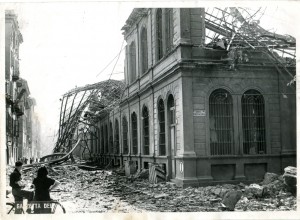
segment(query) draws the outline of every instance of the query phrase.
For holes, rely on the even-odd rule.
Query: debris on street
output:
[[[289,166],[284,169],[285,173],[283,175],[284,182],[287,186],[289,192],[290,192],[294,195],[296,195],[297,185],[297,169],[294,167]]]
[[[47,166],[49,172],[49,176],[61,182],[58,192],[51,192],[52,197],[59,200],[65,207],[68,213],[126,212],[143,212],[147,211],[166,212],[203,212],[207,211],[211,212],[228,211],[273,211],[296,210],[296,198],[288,189],[282,176],[271,174],[266,174],[264,181],[259,184],[255,183],[248,185],[242,183],[235,185],[229,184],[201,187],[192,187],[184,188],[178,187],[172,182],[149,183],[149,170],[140,170],[134,175],[127,177],[121,168],[116,169],[96,170],[92,170],[80,169],[76,164],[66,163],[63,165]],[[23,172],[23,179],[29,186],[36,174],[37,168],[34,167]],[[7,167],[7,178],[12,171],[14,167]]]

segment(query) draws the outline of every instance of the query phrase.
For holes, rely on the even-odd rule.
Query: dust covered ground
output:
[[[49,177],[56,179],[61,183],[56,192],[51,192],[51,197],[60,201],[66,209],[66,213],[95,213],[118,212],[124,213],[133,212],[216,212],[223,211],[221,202],[225,194],[229,191],[241,191],[242,195],[235,206],[234,211],[283,211],[292,210],[296,211],[296,199],[284,186],[282,175],[271,182],[264,185],[264,192],[261,194],[248,190],[249,186],[242,183],[235,185],[227,184],[214,186],[181,188],[170,182],[163,182],[156,184],[149,183],[148,179],[138,178],[128,178],[119,174],[116,170],[102,170],[90,171],[84,170],[72,165],[63,165],[65,166],[48,167]],[[32,168],[23,171],[22,176],[28,187],[36,175],[37,168]],[[12,190],[9,186],[8,175],[13,171],[13,167],[7,166],[7,190]],[[11,193],[7,201],[12,201]]]

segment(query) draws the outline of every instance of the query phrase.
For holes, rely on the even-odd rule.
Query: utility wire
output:
[[[125,48],[124,46],[123,48],[121,48],[120,52],[104,67],[96,76],[97,77],[105,70],[106,70],[109,65],[117,58],[119,59],[121,53]],[[122,45],[123,47],[124,39],[123,41]]]

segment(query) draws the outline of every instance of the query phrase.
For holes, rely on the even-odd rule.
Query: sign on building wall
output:
[[[183,162],[180,162],[179,167],[180,172],[183,173]]]
[[[204,110],[194,110],[193,115],[196,116],[206,116],[206,111]]]

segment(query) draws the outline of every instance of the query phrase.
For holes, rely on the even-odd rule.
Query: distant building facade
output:
[[[12,164],[19,159],[26,156],[28,159],[32,156],[31,149],[32,123],[33,105],[36,103],[29,97],[30,93],[27,82],[25,79],[20,78],[19,60],[19,49],[20,45],[23,41],[22,35],[19,29],[17,17],[13,11],[6,11],[5,18],[5,85],[6,107],[6,158],[7,164]]]
[[[182,186],[207,184],[207,183],[251,181],[261,179],[266,172],[280,173],[288,165],[296,165],[296,107],[295,88],[287,86],[287,78],[283,76],[261,51],[252,51],[248,53],[249,61],[233,71],[229,71],[227,66],[220,61],[225,51],[204,48],[205,34],[204,8],[182,8],[170,9],[153,8],[151,9],[134,9],[123,28],[126,42],[125,76],[126,88],[120,106],[101,118],[94,135],[98,137],[91,141],[91,148],[93,153],[101,156],[101,162],[106,164],[113,159],[114,164],[122,165],[126,161],[134,161],[138,168],[146,168],[153,162],[162,164],[169,179]],[[294,74],[296,69],[290,69]]]

